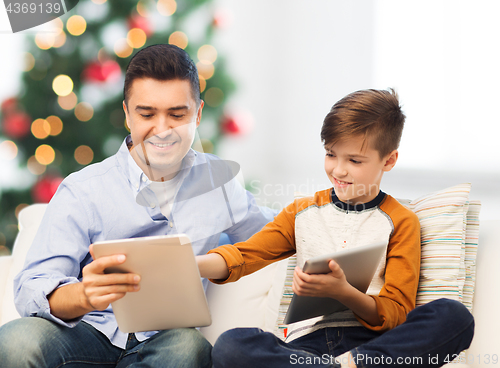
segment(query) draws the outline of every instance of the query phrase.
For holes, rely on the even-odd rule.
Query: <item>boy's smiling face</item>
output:
[[[359,204],[366,203],[372,200],[378,195],[381,181],[384,172],[390,171],[397,161],[398,155],[398,150],[393,151],[381,159],[378,151],[374,149],[368,140],[363,146],[365,136],[356,136],[338,142],[332,145],[325,145],[326,152],[325,161],[325,170],[327,175],[334,187],[335,193],[342,202],[349,203],[354,205]]]

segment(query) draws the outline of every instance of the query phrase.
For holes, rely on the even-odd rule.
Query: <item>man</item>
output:
[[[158,332],[154,331],[127,335],[119,331],[110,303],[140,289],[140,276],[132,274],[103,274],[106,268],[118,265],[126,261],[123,254],[93,260],[91,243],[104,240],[182,233],[190,235],[195,254],[200,255],[217,246],[221,232],[227,233],[232,241],[244,241],[272,219],[273,212],[257,207],[253,197],[234,180],[235,170],[215,156],[196,152],[191,149],[202,114],[203,103],[200,99],[198,74],[194,64],[185,51],[171,45],[155,45],[143,49],[132,58],[126,72],[123,107],[131,134],[125,140],[116,155],[68,176],[63,182],[49,204],[22,271],[15,279],[15,297],[18,310],[22,316],[43,318],[20,318],[0,328],[0,362],[9,367],[58,367],[66,363],[76,367],[100,366],[123,367],[142,362],[143,366],[160,367],[210,367],[211,346],[196,329],[177,329]]]

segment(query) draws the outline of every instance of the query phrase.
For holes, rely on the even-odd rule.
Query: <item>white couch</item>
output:
[[[286,260],[269,266],[232,284],[222,285],[210,284],[207,294],[213,321],[212,325],[201,330],[208,340],[213,343],[222,332],[233,327],[260,327],[266,330],[273,331],[275,327],[285,274]],[[466,353],[467,365],[459,366],[478,367],[500,366],[500,319],[493,317],[500,308],[500,266],[500,220],[481,221],[478,251],[476,265],[477,270],[473,312],[476,324],[475,336],[472,344]],[[12,256],[0,257],[0,325],[19,317],[13,302],[13,278],[21,268],[46,206],[42,204],[36,204],[23,209],[19,215],[20,232],[16,240]]]

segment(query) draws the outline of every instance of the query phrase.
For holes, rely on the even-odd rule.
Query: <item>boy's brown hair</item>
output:
[[[364,136],[363,148],[367,143],[374,149],[378,151],[381,159],[397,148],[398,149],[406,117],[400,107],[398,96],[394,89],[384,90],[369,89],[354,92],[339,100],[332,108],[324,120],[321,132],[321,140],[326,147],[345,139],[360,135]]]

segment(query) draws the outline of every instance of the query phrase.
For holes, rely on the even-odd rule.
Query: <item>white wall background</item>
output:
[[[219,47],[226,51],[232,70],[238,77],[240,90],[233,103],[251,111],[255,119],[255,127],[250,135],[226,143],[220,155],[235,159],[242,165],[246,180],[262,180],[261,200],[284,205],[291,200],[294,190],[318,190],[328,185],[322,166],[323,154],[319,137],[322,120],[335,101],[356,89],[395,87],[398,91],[407,117],[398,166],[384,178],[382,189],[398,197],[413,198],[463,182],[472,182],[471,198],[483,200],[482,218],[498,218],[496,210],[500,204],[500,151],[496,149],[497,133],[500,117],[494,109],[500,99],[500,52],[497,46],[500,33],[500,23],[496,21],[500,6],[496,1],[431,0],[427,1],[369,0],[352,2],[324,0],[307,1],[287,0],[240,2],[218,1],[233,13],[233,26],[221,39]]]
[[[500,54],[498,50],[500,2],[493,0],[421,0],[417,1],[381,0],[342,1],[338,0],[257,0],[247,1],[217,0],[217,5],[230,12],[232,20],[228,29],[222,32],[215,45],[226,58],[228,66],[238,85],[238,91],[230,102],[233,109],[251,112],[255,126],[249,134],[225,141],[219,152],[221,156],[240,162],[246,180],[260,191],[259,201],[278,207],[290,202],[295,190],[314,191],[330,186],[323,171],[323,152],[319,136],[322,120],[335,101],[357,89],[395,87],[400,94],[407,120],[400,151],[400,159],[395,169],[384,177],[382,189],[398,197],[412,198],[462,182],[472,182],[472,197],[483,200],[482,218],[499,218],[495,211],[500,205],[500,154],[496,144],[500,117],[495,108],[499,100]],[[22,37],[6,33],[6,16],[0,5],[0,80],[0,101],[17,90],[19,81],[14,77],[22,49]]]
[[[373,45],[374,7],[371,1],[354,2],[321,0],[310,1],[264,0],[236,2],[229,0],[222,0],[218,2],[232,13],[233,21],[229,31],[220,37],[218,48],[224,51],[232,72],[237,78],[239,90],[234,99],[235,108],[250,111],[255,120],[254,130],[248,135],[227,141],[219,153],[226,158],[238,161],[242,166],[246,182],[258,181],[266,204],[286,204],[292,200],[294,190],[314,191],[328,187],[329,182],[323,171],[324,152],[320,139],[320,131],[323,119],[335,102],[346,94],[358,89],[370,87],[373,73]]]

